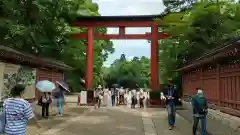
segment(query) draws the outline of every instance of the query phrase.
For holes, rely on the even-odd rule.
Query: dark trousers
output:
[[[136,97],[132,97],[131,99],[132,101],[131,108],[135,108],[135,106],[137,103],[137,98]]]
[[[98,98],[98,108],[100,108],[102,99]]]
[[[140,98],[140,108],[143,108],[144,106],[143,102],[144,98]]]
[[[119,104],[124,104],[124,95],[120,95],[119,100]]]
[[[101,104],[101,99],[98,97],[96,97],[96,104],[99,109]]]
[[[46,117],[44,116],[48,117],[49,115],[49,103],[42,103],[42,117]]]
[[[115,96],[113,95],[111,96],[112,106],[115,106]]]
[[[193,120],[193,135],[196,135],[196,133],[199,121],[201,121],[201,135],[206,135],[206,116],[202,117],[195,117],[194,115]]]

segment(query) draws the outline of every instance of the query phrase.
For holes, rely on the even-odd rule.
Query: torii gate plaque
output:
[[[153,91],[159,91],[159,87],[158,53],[158,40],[161,39],[168,38],[169,36],[168,34],[164,33],[159,33],[158,30],[158,25],[155,20],[153,19],[162,17],[162,15],[141,15],[137,16],[86,16],[78,17],[72,24],[72,26],[77,27],[87,28],[89,32],[85,33],[74,34],[72,35],[74,38],[83,39],[87,39],[88,43],[87,47],[87,51],[86,58],[87,56],[86,65],[86,74],[85,78],[86,90],[90,90],[92,89],[93,77],[93,55],[94,39],[143,39],[150,40],[151,42],[151,80],[150,84],[152,92]],[[126,34],[124,29],[128,27],[150,27],[151,29],[151,33],[139,34]],[[119,34],[98,34],[94,33],[94,28],[106,28],[109,27],[119,28]]]

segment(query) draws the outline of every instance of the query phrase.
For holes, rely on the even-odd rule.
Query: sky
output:
[[[147,15],[160,14],[165,9],[161,0],[91,0],[94,2],[98,3],[99,7],[99,13],[103,16],[112,16],[131,15]],[[135,56],[145,56],[150,57],[150,45],[147,40],[112,40],[114,45],[115,51],[113,54],[110,54],[107,60],[104,64],[104,66],[110,66],[114,60],[119,58],[122,53],[124,53],[129,61],[131,59]],[[151,31],[150,28],[127,28],[126,31],[127,34],[143,34]],[[114,28],[108,28],[108,31],[107,29],[108,34],[116,34],[118,33],[118,29]]]

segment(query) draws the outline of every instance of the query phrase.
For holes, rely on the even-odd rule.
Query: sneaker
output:
[[[172,130],[174,128],[171,126],[169,126],[169,130]]]
[[[63,116],[63,114],[58,114],[55,116]]]

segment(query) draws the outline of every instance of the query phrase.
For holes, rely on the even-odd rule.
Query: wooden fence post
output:
[[[203,80],[204,82],[203,77],[203,68],[201,66],[200,71],[200,75],[201,87],[203,87]]]
[[[220,66],[221,65],[217,64],[216,71],[216,77],[217,89],[216,94],[217,92],[217,107],[220,107],[221,100],[221,96],[220,93],[221,95],[220,90]]]

